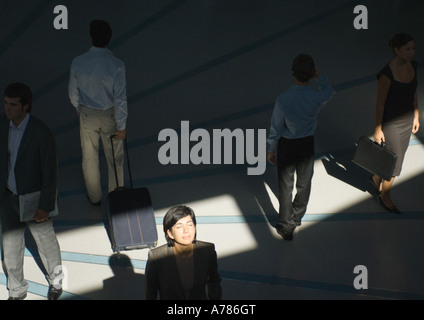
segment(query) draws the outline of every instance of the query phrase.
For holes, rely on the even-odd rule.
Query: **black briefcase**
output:
[[[359,140],[356,149],[353,160],[352,161],[359,166],[372,173],[377,175],[385,180],[390,181],[393,176],[393,174],[397,160],[397,155],[391,151],[387,149],[386,145],[377,143],[365,136],[361,136]]]

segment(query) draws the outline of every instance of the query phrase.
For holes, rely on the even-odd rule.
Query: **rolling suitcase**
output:
[[[361,136],[359,140],[357,146],[354,156],[352,161],[364,169],[372,173],[377,175],[387,181],[390,181],[393,175],[393,174],[397,159],[397,155],[391,151],[386,148],[385,144],[379,144],[365,136]]]
[[[126,138],[124,141],[124,147],[126,151],[127,161],[130,183],[130,187],[120,187],[118,181],[113,145],[113,136],[110,136],[111,141],[117,188],[109,193],[109,210],[110,238],[113,251],[118,252],[128,250],[151,248],[157,245],[158,238],[155,217],[149,190],[144,187],[134,188],[133,185]]]

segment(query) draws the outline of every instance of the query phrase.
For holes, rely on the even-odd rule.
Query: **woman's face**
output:
[[[395,48],[395,52],[397,56],[407,61],[412,61],[415,55],[415,42],[413,41],[411,41],[399,48]]]
[[[182,218],[176,222],[174,226],[170,229],[172,230],[167,230],[168,236],[176,242],[177,244],[182,245],[190,245],[194,240],[196,232],[196,228],[195,225],[190,216],[185,216],[187,217]]]

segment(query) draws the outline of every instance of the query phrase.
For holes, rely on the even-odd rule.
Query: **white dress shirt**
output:
[[[106,110],[113,107],[115,108],[115,119],[117,126],[116,130],[122,130],[126,128],[127,110],[126,83],[125,74],[125,66],[123,62],[117,58],[106,48],[91,47],[89,51],[75,58],[72,62],[68,90],[70,100],[74,107],[80,112],[80,104],[93,109]]]

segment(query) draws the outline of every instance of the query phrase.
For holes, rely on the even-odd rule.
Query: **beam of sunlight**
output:
[[[223,194],[218,196],[206,198],[182,204],[190,207],[194,210],[196,217],[207,216],[243,216],[243,211],[242,213],[236,201],[232,195],[228,194]],[[155,210],[155,217],[163,217],[166,213],[169,208]]]
[[[217,196],[187,203],[194,211],[198,222],[197,229],[198,239],[215,243],[217,252],[219,253],[219,258],[227,257],[256,249],[258,246],[257,240],[253,234],[250,226],[246,223],[240,223],[240,219],[246,222],[245,213],[242,212],[239,205],[234,197],[229,194],[224,194]],[[223,242],[217,241],[218,237],[220,239],[234,239],[231,246]],[[211,228],[210,225],[217,225],[217,228]],[[237,240],[233,238],[237,234]],[[221,223],[223,221],[226,223]]]
[[[312,185],[312,189],[307,211],[303,221],[302,228],[307,228],[334,215],[343,212],[360,213],[351,209],[358,210],[357,205],[372,199],[372,195],[367,191],[356,188],[351,185],[328,174],[321,159],[315,161],[314,174]],[[421,163],[424,156],[424,149],[422,145],[416,137],[412,137],[410,146],[406,154],[401,175],[395,179],[392,195],[396,200],[396,187],[417,177],[424,174],[424,165]],[[279,206],[278,199],[267,183],[263,182],[269,197],[270,201],[276,212],[278,212]],[[339,169],[347,172],[348,170],[343,164],[335,162]],[[268,224],[270,230],[274,231],[270,224]],[[265,216],[263,209],[259,206],[262,210],[262,214]],[[295,189],[292,194],[295,195]]]

